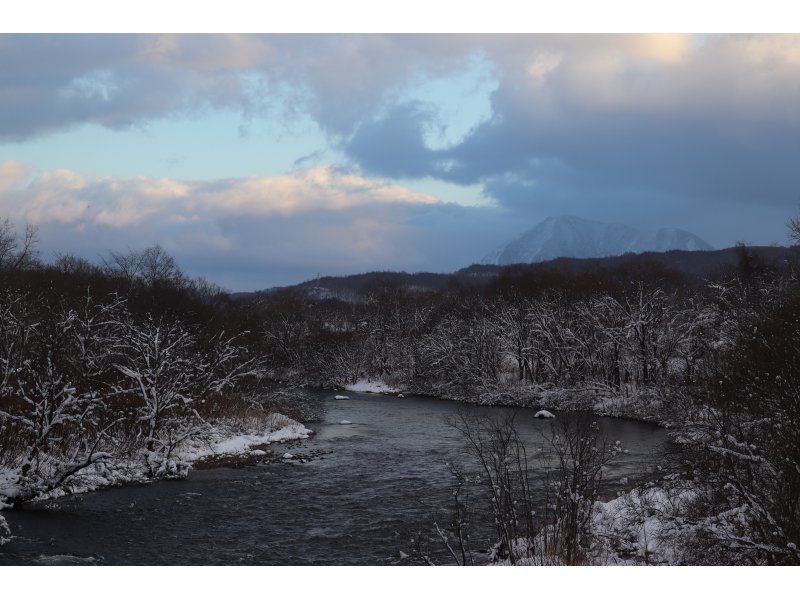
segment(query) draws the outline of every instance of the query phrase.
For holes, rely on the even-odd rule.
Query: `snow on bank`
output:
[[[638,564],[661,565],[680,565],[691,564],[684,548],[691,537],[697,537],[697,524],[692,522],[685,516],[689,505],[697,498],[697,493],[691,489],[653,485],[633,489],[608,502],[596,502],[592,520],[593,535],[595,539],[593,550],[593,564],[608,565],[633,565]]]
[[[513,381],[494,387],[479,389],[467,394],[439,389],[435,387],[409,389],[397,387],[378,379],[363,378],[354,383],[345,385],[344,391],[401,396],[406,391],[443,399],[482,405],[494,405],[526,407],[540,411],[555,412],[590,411],[601,416],[623,418],[653,423],[669,428],[677,418],[681,417],[674,398],[667,395],[659,387],[637,387],[633,385],[624,385],[618,388],[595,384],[565,388],[548,383],[539,384]],[[343,400],[347,395],[335,395],[334,399]]]
[[[562,388],[552,384],[510,383],[499,387],[482,389],[471,395],[455,394],[449,391],[442,393],[434,391],[422,393],[444,399],[485,405],[526,407],[537,410],[548,410],[555,413],[562,412],[589,411],[601,416],[624,418],[654,423],[667,427],[678,418],[682,417],[675,399],[665,394],[663,390],[655,387],[637,388],[629,385],[619,389],[597,385],[580,386],[572,388]]]
[[[558,388],[547,385],[535,386],[518,388],[517,394],[528,397],[531,404],[541,409],[552,409],[558,411],[591,411],[601,416],[618,417],[654,422],[663,422],[668,419],[663,399],[659,391],[653,388],[625,389],[620,390],[603,387]]]
[[[663,480],[658,483],[632,489],[608,501],[598,501],[594,503],[589,526],[589,547],[583,561],[584,565],[619,566],[642,565],[684,565],[701,564],[693,553],[692,542],[698,537],[699,529],[707,525],[707,521],[693,521],[687,516],[693,502],[697,497],[697,492],[682,485]],[[553,531],[549,525],[541,535],[532,539],[518,538],[514,543],[517,565],[565,565],[564,559],[549,551],[542,538]],[[496,564],[511,565],[510,560],[504,559]]]
[[[11,532],[9,527],[4,517],[0,514],[0,547],[10,541],[11,537]]]
[[[676,400],[657,387],[637,387],[625,384],[621,389],[596,384],[569,388],[562,388],[549,383],[541,384],[514,381],[501,386],[478,390],[473,394],[452,393],[451,389],[443,392],[434,388],[415,388],[414,392],[443,399],[482,405],[520,406],[551,413],[582,411],[589,411],[601,416],[623,418],[647,422],[669,427],[681,416]],[[362,378],[356,382],[344,386],[345,391],[390,395],[402,397],[405,390],[378,379]],[[335,395],[335,399],[341,400],[347,395]]]
[[[537,411],[534,415],[534,418],[541,419],[555,419],[555,415],[549,411],[545,410],[539,410],[541,411]]]
[[[397,394],[401,391],[397,388],[378,380],[362,379],[352,384],[345,385],[345,390],[353,392],[358,392],[378,394]]]
[[[271,414],[256,428],[250,427],[245,430],[237,430],[235,425],[224,423],[212,427],[211,431],[203,436],[186,443],[179,453],[179,457],[190,464],[211,457],[228,456],[236,456],[250,453],[258,447],[276,442],[281,443],[308,438],[313,432],[302,424],[280,414]]]
[[[187,441],[167,459],[156,477],[171,478],[185,478],[194,463],[217,457],[230,457],[265,454],[261,449],[265,444],[282,443],[308,438],[313,432],[300,423],[281,414],[270,414],[265,417],[252,419],[246,422],[231,419],[211,422],[204,431]],[[141,452],[128,457],[113,457],[93,464],[73,476],[61,487],[39,497],[39,499],[51,499],[70,494],[84,493],[102,488],[133,483],[148,483],[154,479],[146,464],[145,453]],[[17,495],[17,471],[0,468],[0,510],[8,506],[2,498]],[[2,542],[4,520],[0,520],[0,545]]]

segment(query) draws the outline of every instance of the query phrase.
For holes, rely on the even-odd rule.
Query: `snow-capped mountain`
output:
[[[510,242],[485,256],[481,263],[488,264],[505,264],[539,262],[562,257],[591,258],[621,255],[629,252],[640,253],[647,251],[690,250],[709,250],[713,248],[699,237],[684,230],[672,228],[662,228],[655,231],[643,231],[626,225],[585,220],[574,216],[561,216],[548,218]]]

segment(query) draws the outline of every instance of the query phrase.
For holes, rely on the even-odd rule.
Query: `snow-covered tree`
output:
[[[106,317],[118,304],[96,307],[88,296],[82,313],[66,307],[51,308],[39,300],[34,320],[30,298],[7,297],[1,310],[3,386],[1,390],[0,425],[13,431],[20,441],[16,445],[3,448],[14,458],[14,478],[10,487],[3,490],[7,500],[13,504],[30,500],[63,486],[76,474],[110,455],[101,448],[115,422],[106,418],[106,400],[93,381],[104,374],[103,367],[111,341]]]
[[[143,441],[146,449],[145,461],[151,473],[158,476],[171,476],[183,473],[183,466],[173,453],[184,441],[198,434],[206,425],[196,410],[198,401],[231,388],[238,379],[256,372],[253,360],[245,357],[244,352],[233,339],[219,334],[203,344],[197,333],[174,319],[149,316],[141,321],[129,315],[119,322],[119,334],[114,347],[114,368],[122,375],[115,387],[115,393],[130,399],[134,409],[139,438]]]
[[[9,526],[7,522],[4,517],[0,513],[0,546],[2,546],[10,541],[11,537],[11,531]]]

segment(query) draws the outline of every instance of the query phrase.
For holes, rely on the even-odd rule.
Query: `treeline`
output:
[[[390,284],[363,291],[359,301],[313,300],[294,292],[275,293],[249,302],[246,309],[258,311],[263,333],[263,349],[275,378],[305,381],[324,386],[339,386],[364,378],[378,378],[415,392],[491,403],[529,400],[533,388],[588,389],[594,394],[629,394],[673,387],[698,388],[716,376],[744,321],[772,311],[796,292],[796,270],[794,264],[770,264],[759,261],[742,245],[739,266],[721,274],[716,280],[700,281],[660,267],[617,268],[594,272],[534,273],[510,269],[486,287],[453,286],[442,291],[423,293]]]
[[[202,280],[189,279],[159,245],[123,254],[111,253],[98,264],[64,254],[48,265],[38,259],[33,228],[18,237],[9,223],[0,223],[0,502],[11,507],[56,491],[69,491],[81,476],[95,475],[122,480],[182,476],[187,468],[178,455],[181,445],[207,431],[215,420],[262,407],[267,394],[258,380],[265,368],[258,354],[254,353],[222,290]]]

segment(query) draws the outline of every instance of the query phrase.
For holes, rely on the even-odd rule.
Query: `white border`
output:
[[[723,596],[727,598],[788,595],[797,587],[798,568],[710,567],[706,568],[594,567],[561,568],[545,567],[413,567],[103,567],[99,568],[61,567],[40,568],[12,567],[0,569],[0,588],[5,596],[56,596],[70,598],[158,598],[186,596],[193,598],[287,598],[299,596],[326,598],[451,598],[525,595],[554,597],[673,598],[680,596]]]
[[[785,0],[734,1],[560,0],[533,2],[522,0],[447,1],[439,0],[405,0],[398,2],[351,0],[208,1],[142,0],[126,3],[109,0],[30,0],[3,4],[0,29],[7,32],[201,32],[205,31],[332,32],[520,32],[742,31],[773,32],[800,29],[798,9]],[[302,596],[395,597],[410,598],[480,596],[484,598],[510,594],[595,596],[673,598],[676,594],[738,596],[772,596],[797,590],[797,569],[696,568],[632,569],[600,568],[555,569],[545,568],[345,568],[255,568],[182,567],[178,568],[47,568],[38,570],[0,567],[0,596],[30,596],[141,598],[180,596],[225,598]]]
[[[796,2],[789,0],[660,0],[398,0],[223,0],[138,0],[126,2],[107,0],[11,0],[2,5],[0,30],[11,32],[373,32],[668,32],[780,32],[800,30],[800,18]]]

